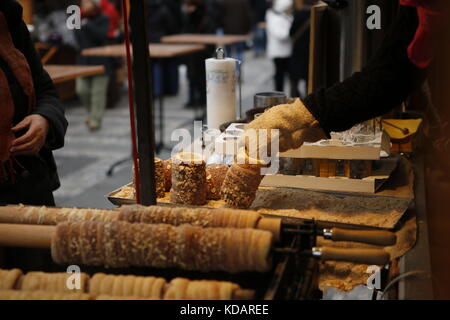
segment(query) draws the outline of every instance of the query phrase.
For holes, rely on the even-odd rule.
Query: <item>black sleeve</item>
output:
[[[36,106],[33,112],[34,114],[38,114],[46,118],[50,124],[50,129],[46,146],[52,150],[64,147],[64,139],[68,124],[64,113],[64,108],[59,98],[55,87],[48,73],[44,70],[39,57],[36,52],[25,23],[21,22],[19,27],[23,46],[21,50],[25,56],[30,66],[34,82],[36,97]]]
[[[413,39],[418,26],[418,16],[415,8],[401,6],[395,22],[374,57],[362,71],[355,74],[343,82],[326,89],[321,89],[305,98],[304,104],[319,122],[326,133],[334,131],[338,132],[350,129],[354,125],[384,114],[402,103],[415,88],[423,77],[423,72],[414,66],[408,58],[407,49]]]
[[[294,19],[292,23],[292,25],[290,31],[290,37],[292,38],[300,26],[300,20],[298,16],[298,13],[294,14]]]

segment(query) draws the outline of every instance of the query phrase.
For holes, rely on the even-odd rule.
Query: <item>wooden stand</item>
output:
[[[24,225],[0,224],[0,246],[9,247],[32,248],[50,248],[52,239],[56,229],[54,226],[46,226]]]

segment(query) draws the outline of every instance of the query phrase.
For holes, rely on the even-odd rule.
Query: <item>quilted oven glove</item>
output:
[[[269,141],[271,141],[270,133],[270,129],[279,129],[279,151],[284,152],[293,149],[297,149],[301,147],[304,142],[315,142],[326,138],[325,134],[318,122],[302,103],[300,99],[296,99],[293,104],[278,105],[266,111],[259,117],[246,126],[242,139],[248,153],[252,155],[255,150],[255,145],[258,146],[258,150],[263,147],[267,146],[269,156],[271,153]],[[254,133],[262,129],[269,129],[266,141],[259,141],[259,135]]]

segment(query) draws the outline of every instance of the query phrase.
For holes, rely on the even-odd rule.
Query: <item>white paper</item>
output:
[[[236,120],[236,107],[237,103],[236,98],[236,60],[231,58],[223,59],[213,59],[206,59],[207,94],[207,124],[209,129],[219,129],[220,125],[226,122],[230,122]]]

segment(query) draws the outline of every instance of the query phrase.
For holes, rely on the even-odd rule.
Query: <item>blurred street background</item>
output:
[[[126,63],[124,55],[111,56],[110,52],[116,50],[123,53],[124,33],[122,0],[18,0],[24,8],[23,16],[28,26],[43,64],[53,79],[66,108],[66,114],[69,124],[64,148],[54,152],[58,168],[61,186],[54,194],[58,206],[109,208],[114,207],[104,196],[131,182],[132,163]],[[164,37],[190,33],[197,40],[190,40],[188,44],[200,46],[200,50],[182,53],[174,57],[150,60],[155,101],[155,133],[157,143],[160,137],[158,111],[160,97],[164,99],[164,131],[162,136],[165,147],[157,152],[160,159],[170,158],[171,148],[178,142],[170,141],[174,129],[184,128],[193,132],[194,120],[202,120],[205,125],[206,97],[206,82],[205,59],[211,58],[218,46],[223,47],[228,56],[242,61],[242,116],[253,107],[253,98],[256,93],[271,91],[284,91],[287,96],[300,97],[305,95],[309,49],[310,6],[316,2],[311,0],[146,0],[149,41],[154,46],[182,47],[185,43],[166,43]],[[238,38],[225,46],[215,43],[201,42],[210,36]],[[70,29],[67,25],[68,18],[77,18],[79,8],[81,28]],[[94,50],[94,55],[87,55],[85,51]]]
[[[84,207],[113,208],[112,204],[106,199],[105,195],[131,181],[131,169],[132,163],[131,154],[130,126],[127,89],[122,87],[120,100],[115,108],[105,114],[102,130],[92,133],[85,127],[85,110],[76,99],[66,103],[66,115],[70,124],[66,137],[66,146],[62,149],[55,152],[55,156],[58,166],[62,187],[54,193],[58,206],[73,206]],[[273,70],[270,60],[264,57],[250,59],[244,64],[243,81],[243,109],[250,109],[253,105],[253,95],[260,91],[271,91]],[[166,133],[164,137],[165,146],[171,147],[176,144],[170,141],[170,135],[173,130],[180,128],[186,128],[192,132],[196,113],[195,111],[183,107],[187,94],[187,82],[182,80],[180,84],[180,95],[166,98],[165,105]],[[106,176],[107,169],[116,162],[123,159],[128,159],[125,163],[117,168],[111,177]],[[157,154],[159,158],[166,159],[170,157],[170,147]],[[185,71],[185,67],[180,67],[181,76]]]

